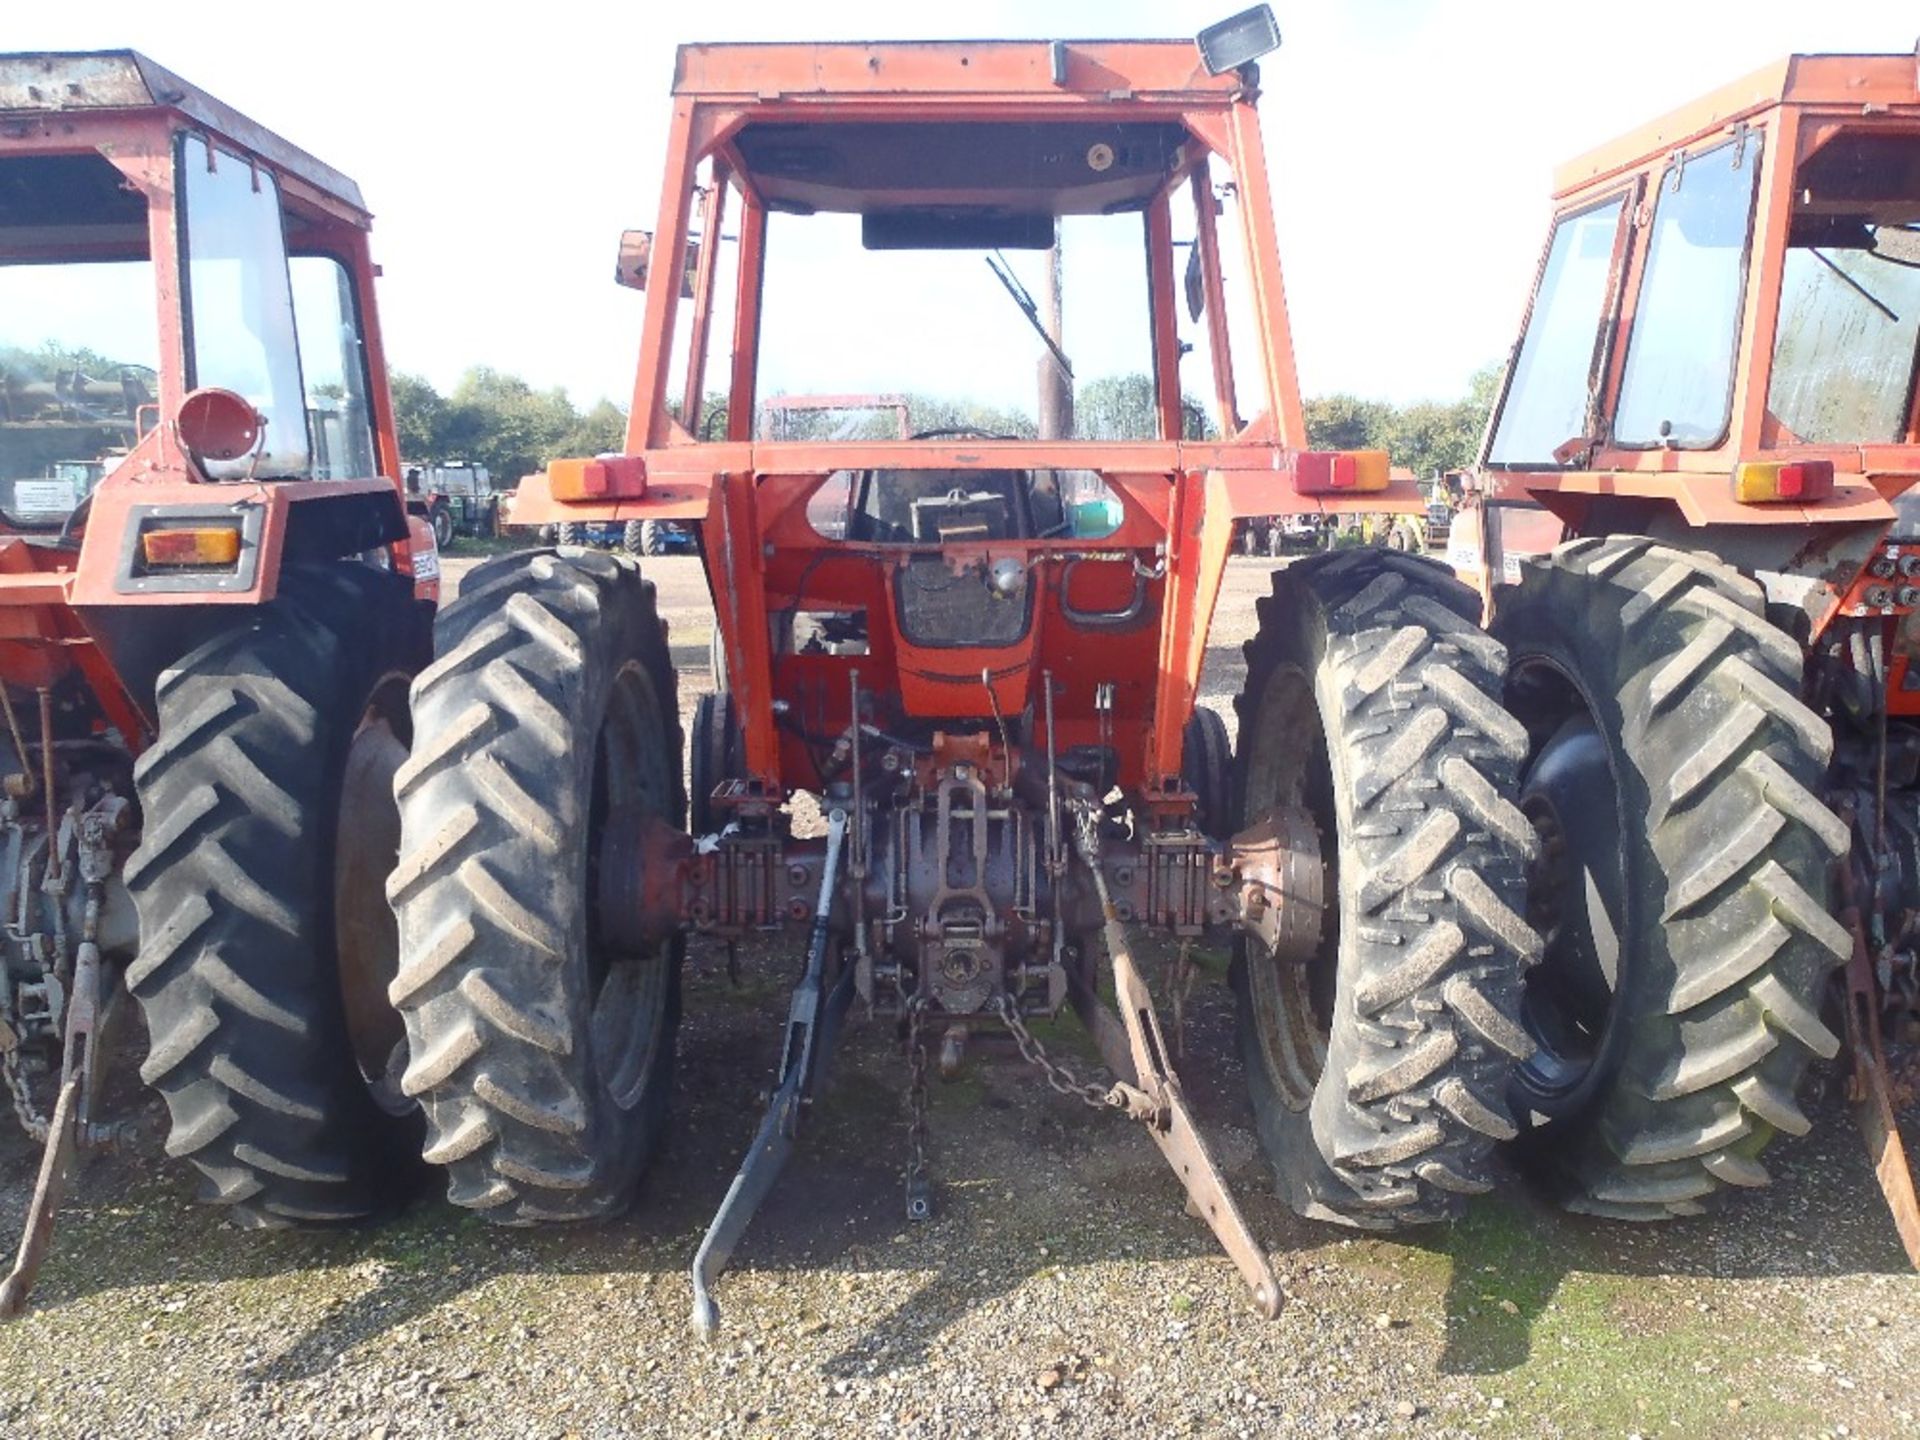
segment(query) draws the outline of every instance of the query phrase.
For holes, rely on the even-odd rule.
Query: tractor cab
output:
[[[1920,478],[1920,98],[1913,56],[1791,56],[1560,169],[1546,250],[1482,454],[1487,575],[1498,577],[1507,558],[1537,552],[1554,531],[1523,512],[1542,505],[1572,533],[1627,528],[1673,537],[1703,527],[1738,538],[1759,570],[1789,571],[1805,525],[1821,526],[1835,563],[1797,600],[1815,631],[1868,596],[1851,591],[1896,514],[1892,501]],[[1889,613],[1907,614],[1920,591],[1894,584],[1873,597]],[[1920,540],[1920,529],[1893,525],[1903,541]]]
[[[7,585],[34,587],[26,572],[56,576],[62,597],[80,605],[125,607],[195,597],[218,604],[257,603],[275,593],[275,558],[285,544],[330,556],[390,547],[396,567],[412,564],[374,311],[365,204],[352,181],[140,55],[126,52],[0,55],[0,431],[0,548]],[[220,507],[225,518],[157,539],[159,507]]]
[[[1907,840],[1920,825],[1920,360],[1920,68],[1913,54],[1791,56],[1570,163],[1557,174],[1551,229],[1476,475],[1479,502],[1456,523],[1451,557],[1482,583],[1494,632],[1509,648],[1505,701],[1530,736],[1520,800],[1553,859],[1536,873],[1529,903],[1556,924],[1520,1009],[1535,1050],[1515,1074],[1514,1107],[1575,1207],[1639,1220],[1691,1213],[1722,1187],[1766,1184],[1760,1153],[1775,1133],[1802,1134],[1811,1123],[1792,1100],[1803,1069],[1847,1046],[1871,1155],[1911,1259],[1920,1266],[1920,1203],[1902,1149],[1881,1035],[1912,1036],[1920,1024],[1920,956],[1910,921],[1920,903],[1920,866]]]
[[[1207,625],[1236,516],[1420,508],[1415,486],[1390,483],[1383,455],[1306,454],[1255,98],[1258,67],[1182,42],[687,45],[678,52],[665,193],[656,227],[623,236],[617,278],[645,292],[643,337],[624,456],[559,461],[521,487],[515,523],[674,521],[700,525],[741,732],[744,773],[769,793],[822,787],[815,736],[846,727],[855,668],[876,725],[922,739],[967,726],[1036,726],[1051,683],[1062,746],[1105,746],[1125,785],[1181,788],[1182,731],[1193,708]],[[806,645],[830,616],[834,633],[865,636],[860,655]],[[1092,647],[1093,634],[1157,634],[1169,642]]]

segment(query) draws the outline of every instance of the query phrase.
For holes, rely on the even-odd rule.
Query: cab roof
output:
[[[1857,113],[1896,111],[1920,119],[1920,54],[1789,55],[1583,155],[1555,170],[1555,200],[1637,169],[1782,104],[1815,107],[1837,107]]]
[[[847,97],[989,104],[995,99],[1078,97],[1105,102],[1139,99],[1222,105],[1248,87],[1236,72],[1208,75],[1192,38],[1158,40],[1006,40],[815,43],[701,43],[682,45],[677,52],[674,94],[705,99],[768,101]]]
[[[1051,245],[1052,224],[1039,222],[1015,233],[1020,221],[1143,209],[1189,162],[1194,146],[1184,118],[1196,111],[1223,111],[1250,88],[1240,74],[1208,75],[1193,40],[982,41],[692,44],[678,50],[675,93],[722,112],[738,112],[731,136],[737,165],[769,208],[795,212],[898,213],[904,229],[890,242],[878,220],[866,243]],[[1002,227],[975,235],[969,221]]]
[[[130,49],[89,52],[0,52],[0,115],[94,111],[171,110],[364,214],[367,210],[357,183],[139,53]]]

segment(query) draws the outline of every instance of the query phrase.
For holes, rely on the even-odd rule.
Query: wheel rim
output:
[[[673,960],[671,944],[643,953],[622,952],[603,940],[590,920],[588,939],[590,1038],[597,1075],[616,1105],[629,1110],[641,1101],[665,1036]],[[596,741],[589,818],[588,917],[598,914],[595,892],[600,841],[617,812],[671,817],[670,746],[664,743],[666,720],[645,668],[632,660],[615,676]]]
[[[358,1070],[380,1107],[395,1115],[413,1108],[398,1086],[406,1055],[405,1022],[387,996],[398,967],[398,923],[385,897],[385,883],[398,860],[400,822],[393,777],[406,758],[411,737],[407,705],[407,676],[395,674],[382,678],[365,707],[349,744],[343,769],[335,834],[334,905],[337,974],[348,1038]]]
[[[1283,1105],[1297,1112],[1308,1107],[1326,1062],[1336,981],[1339,919],[1336,846],[1323,846],[1326,868],[1323,894],[1327,897],[1320,945],[1307,963],[1273,962],[1242,940],[1248,1000],[1264,1066]],[[1250,826],[1277,808],[1304,808],[1324,837],[1335,833],[1333,786],[1324,730],[1309,675],[1292,665],[1280,667],[1269,677],[1257,711],[1258,733],[1248,737],[1241,825]],[[1302,735],[1312,739],[1304,746],[1297,742]]]
[[[1631,957],[1619,938],[1627,933],[1624,837],[1615,757],[1588,701],[1564,666],[1532,657],[1514,664],[1512,685],[1516,710],[1541,740],[1523,772],[1521,806],[1540,838],[1539,857],[1529,876],[1529,920],[1546,940],[1543,958],[1526,975],[1519,1013],[1537,1049],[1517,1070],[1515,1080],[1529,1108],[1550,1117],[1575,1109],[1605,1081],[1619,1048],[1618,997],[1626,989]]]

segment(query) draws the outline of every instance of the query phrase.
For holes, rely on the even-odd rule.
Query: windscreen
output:
[[[1761,157],[1759,141],[1749,136],[1670,163],[1661,181],[1613,427],[1616,442],[1633,447],[1710,448],[1722,442],[1728,427],[1755,195]]]
[[[1068,216],[1057,221],[1058,250],[967,245],[934,249],[871,249],[864,245],[862,216],[827,213],[805,216],[776,213],[768,225],[757,391],[765,399],[810,393],[903,395],[915,434],[953,429],[1024,438],[1147,439],[1157,435],[1144,225],[1140,215]],[[1073,404],[1047,410],[1048,397],[1064,392]]]
[[[1177,123],[1056,121],[760,123],[743,130],[737,147],[755,191],[768,207],[756,377],[761,405],[772,404],[783,435],[814,439],[838,421],[779,407],[782,397],[897,395],[908,407],[910,435],[960,432],[991,436],[1113,440],[1153,439],[1161,433],[1154,378],[1147,211],[1198,164],[1202,149]],[[866,437],[884,435],[889,416],[874,412],[861,422]]]
[[[57,528],[155,420],[158,383],[158,310],[147,240],[145,200],[122,186],[120,173],[99,155],[15,157],[0,161],[0,513],[13,528]]]
[[[1556,223],[1520,350],[1514,363],[1487,460],[1494,465],[1553,465],[1556,449],[1584,434],[1608,298],[1608,286],[1625,198],[1617,197],[1562,218]]]

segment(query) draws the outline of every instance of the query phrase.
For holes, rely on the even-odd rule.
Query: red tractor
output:
[[[411,740],[407,688],[428,654],[438,561],[424,526],[409,535],[377,324],[365,207],[353,183],[140,55],[0,54],[0,910],[8,917],[0,966],[0,1070],[10,1110],[45,1150],[17,1266],[0,1288],[0,1315],[18,1313],[42,1258],[73,1152],[114,1135],[98,1108],[99,1051],[130,998],[143,1011],[151,1045],[140,1076],[165,1096],[172,1120],[166,1150],[200,1169],[206,1197],[250,1225],[333,1223],[369,1214],[392,1196],[414,1137],[393,1062],[400,1029],[383,996],[394,962],[393,926],[381,893],[398,835],[390,781]]]
[[[1633,1220],[1696,1213],[1720,1192],[1768,1183],[1763,1153],[1776,1136],[1810,1128],[1796,1092],[1810,1063],[1848,1051],[1873,1157],[1909,1255],[1920,1265],[1920,1223],[1881,1032],[1920,1041],[1920,674],[1913,665],[1920,598],[1920,366],[1920,76],[1907,56],[1791,56],[1572,163],[1558,174],[1549,239],[1475,477],[1476,504],[1454,526],[1454,557],[1483,583],[1509,662],[1505,699],[1528,733],[1521,805],[1544,839],[1531,908],[1547,949],[1528,977],[1521,1014],[1534,1045],[1514,1091],[1524,1147],[1575,1209]]]
[[[1255,58],[1279,42],[1264,5],[1190,42],[693,45],[679,50],[659,221],[647,245],[624,245],[622,273],[653,267],[625,454],[559,461],[520,486],[515,523],[697,523],[725,653],[727,688],[699,707],[686,791],[675,677],[653,589],[630,558],[559,547],[483,565],[438,620],[435,661],[413,692],[422,741],[401,771],[400,970],[391,990],[409,1033],[403,1092],[419,1099],[452,1199],[507,1224],[600,1217],[627,1204],[668,1117],[684,936],[791,936],[797,957],[771,1106],[695,1262],[695,1320],[716,1324],[711,1287],[787,1156],[850,1009],[896,1030],[922,1078],[927,1044],[1007,1032],[1053,1082],[1142,1122],[1269,1315],[1282,1295],[1191,1118],[1128,932],[1231,946],[1253,1107],[1282,1192],[1303,1214],[1372,1228],[1442,1217],[1489,1184],[1489,1150],[1518,1127],[1506,1098],[1515,1062],[1532,1052],[1517,1012],[1524,968],[1542,947],[1522,911],[1535,834],[1516,804],[1528,733],[1501,705],[1505,652],[1477,623],[1478,599],[1435,563],[1387,551],[1342,550],[1278,570],[1248,653],[1237,740],[1195,693],[1236,519],[1419,510],[1417,489],[1391,482],[1384,454],[1309,451],[1303,434],[1260,129]],[[760,393],[907,393],[919,428],[907,438],[761,439],[751,430]],[[1117,1079],[1092,1086],[1043,1053],[1027,1023],[1074,1006]],[[908,1215],[929,1213],[924,1086],[916,1078],[902,1143]]]

